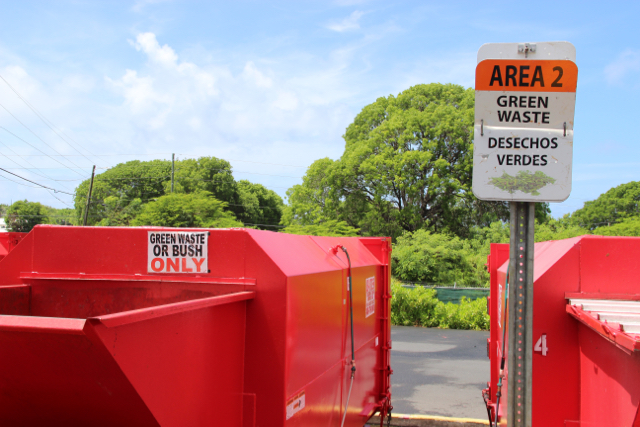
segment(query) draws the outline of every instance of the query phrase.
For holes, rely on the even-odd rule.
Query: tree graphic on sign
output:
[[[493,185],[498,188],[511,194],[518,190],[535,196],[541,194],[537,191],[548,184],[553,184],[556,180],[540,171],[533,173],[527,170],[520,170],[516,176],[512,176],[504,172],[502,176],[498,177],[494,177],[489,180],[489,184]]]

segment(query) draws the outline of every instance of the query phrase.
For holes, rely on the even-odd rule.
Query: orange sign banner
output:
[[[477,65],[476,74],[475,91],[514,91],[537,92],[576,92],[578,67],[574,62],[567,60],[509,60],[489,59],[481,62]]]

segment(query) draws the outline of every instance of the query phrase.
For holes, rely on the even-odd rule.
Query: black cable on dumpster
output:
[[[345,408],[341,425],[343,427],[346,419],[346,415],[348,410],[349,402],[356,371],[355,356],[354,334],[353,315],[352,283],[351,261],[347,250],[343,245],[339,245],[332,248],[332,252],[336,255],[339,248],[346,254],[348,262],[348,283],[349,297],[350,317],[351,339],[351,352],[352,356],[351,363],[351,376],[349,389]]]
[[[496,400],[496,406],[494,420],[494,424],[492,424],[490,418],[490,427],[493,427],[493,425],[498,426],[498,419],[499,405],[501,394],[502,383],[504,374],[505,360],[505,338],[507,327],[508,306],[507,305],[508,301],[509,283],[509,269],[510,265],[508,265],[506,277],[505,281],[504,302],[503,330],[502,345],[501,361],[499,375],[499,379],[497,387]]]

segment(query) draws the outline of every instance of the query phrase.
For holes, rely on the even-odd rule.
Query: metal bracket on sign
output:
[[[523,44],[518,44],[518,53],[523,53],[525,54],[525,58],[527,58],[529,52],[534,53],[536,52],[536,44],[534,43],[521,43]]]

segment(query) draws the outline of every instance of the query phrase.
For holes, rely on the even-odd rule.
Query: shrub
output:
[[[406,288],[397,282],[392,282],[391,318],[392,324],[408,326],[412,325],[417,326],[423,325],[427,326],[429,319],[433,318],[433,312],[438,302],[435,290],[426,288],[419,286],[412,288]]]
[[[489,330],[489,317],[487,313],[487,299],[483,297],[473,300],[463,297],[460,304],[450,303],[444,303],[438,300],[436,290],[419,286],[412,288],[406,288],[396,281],[392,281],[391,320],[393,325],[436,327],[454,329]]]
[[[489,330],[489,317],[487,313],[487,299],[483,297],[475,300],[471,300],[463,296],[460,304],[446,303],[439,302],[434,311],[434,321],[440,328],[459,329],[484,330]]]

